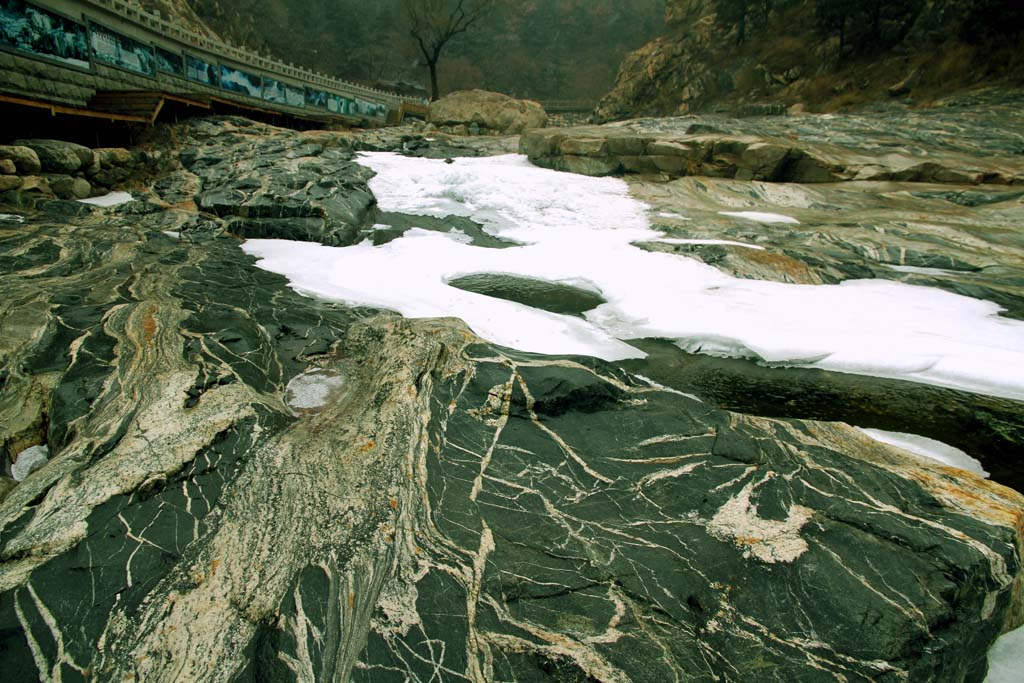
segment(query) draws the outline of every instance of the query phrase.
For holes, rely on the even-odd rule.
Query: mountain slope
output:
[[[614,89],[601,101],[596,114],[600,120],[608,120],[648,115],[659,116],[717,109],[740,111],[753,105],[774,105],[774,109],[800,104],[812,110],[834,110],[883,98],[908,96],[926,100],[951,91],[1005,79],[1021,81],[1024,70],[1024,51],[1021,47],[1024,11],[1015,0],[911,0],[899,4],[870,0],[668,0],[665,34],[625,58]]]

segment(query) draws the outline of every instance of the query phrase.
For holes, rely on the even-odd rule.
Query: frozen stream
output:
[[[649,226],[646,205],[632,198],[623,180],[572,175],[538,168],[519,155],[456,159],[454,163],[382,153],[362,154],[361,162],[378,172],[370,184],[384,211],[434,216],[461,215],[482,223],[489,234],[522,245],[502,250],[469,245],[465,235],[414,229],[381,247],[367,243],[341,248],[278,240],[249,240],[244,246],[262,268],[285,275],[299,292],[327,299],[394,310],[408,317],[456,316],[466,321],[479,335],[501,345],[543,354],[580,354],[615,360],[644,356],[628,340],[647,338],[673,339],[684,350],[714,355],[752,358],[767,363],[908,380],[1016,399],[1024,399],[1024,323],[999,317],[998,305],[934,289],[881,280],[855,280],[836,285],[797,285],[735,278],[690,258],[641,250],[633,243],[664,238]],[[580,319],[452,288],[448,281],[477,273],[498,273],[547,280],[592,290],[608,301]]]

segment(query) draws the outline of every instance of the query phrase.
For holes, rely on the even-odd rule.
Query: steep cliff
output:
[[[925,100],[984,82],[1021,79],[1024,69],[1021,35],[1024,30],[1024,11],[1015,0],[919,0],[889,4],[874,0],[668,0],[665,34],[628,56],[621,67],[615,88],[600,102],[596,114],[601,121],[640,116],[661,116],[718,109],[771,113],[798,104],[811,110],[830,111],[883,98],[908,97]]]

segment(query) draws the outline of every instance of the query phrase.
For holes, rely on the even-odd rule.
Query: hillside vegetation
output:
[[[735,111],[769,111],[798,104],[811,110],[828,111],[894,97],[926,101],[971,86],[1024,79],[1024,8],[1018,0],[908,0],[894,4],[878,0],[668,0],[665,34],[626,58],[613,91],[599,104],[598,117],[605,120],[641,115],[665,115],[719,109]]]
[[[482,88],[535,99],[596,101],[614,85],[616,73],[625,55],[655,37],[663,27],[665,0],[495,0],[494,7],[483,20],[448,46],[439,66],[441,93],[470,88]],[[187,0],[201,19],[225,38],[299,64],[359,82],[394,86],[399,81],[424,85],[428,76],[401,12],[401,0]]]

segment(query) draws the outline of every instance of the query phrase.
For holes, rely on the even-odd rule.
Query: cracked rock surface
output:
[[[451,155],[458,141],[293,132],[228,119],[191,122],[176,129],[176,164],[134,202],[106,210],[51,201],[10,209],[22,219],[0,221],[0,438],[8,461],[27,447],[46,444],[51,459],[19,484],[0,486],[0,680],[21,681],[766,681],[981,681],[991,641],[1024,619],[1021,558],[1024,498],[1012,489],[881,444],[845,424],[733,412],[595,359],[537,356],[495,347],[453,319],[411,320],[304,298],[241,252],[238,239],[254,233],[344,245],[367,238],[380,214],[352,152],[364,148]],[[791,256],[808,278],[844,275],[814,264],[810,240]],[[673,206],[671,185],[635,186],[634,192],[662,208]]]
[[[519,150],[539,166],[596,176],[620,174],[660,174],[671,177],[697,176],[794,183],[831,183],[843,181],[889,181],[967,185],[1024,185],[1024,123],[1021,112],[1022,93],[994,91],[955,99],[929,109],[912,110],[899,105],[879,105],[876,110],[858,114],[767,116],[738,119],[714,115],[628,120],[604,125],[527,131],[522,138]]]

